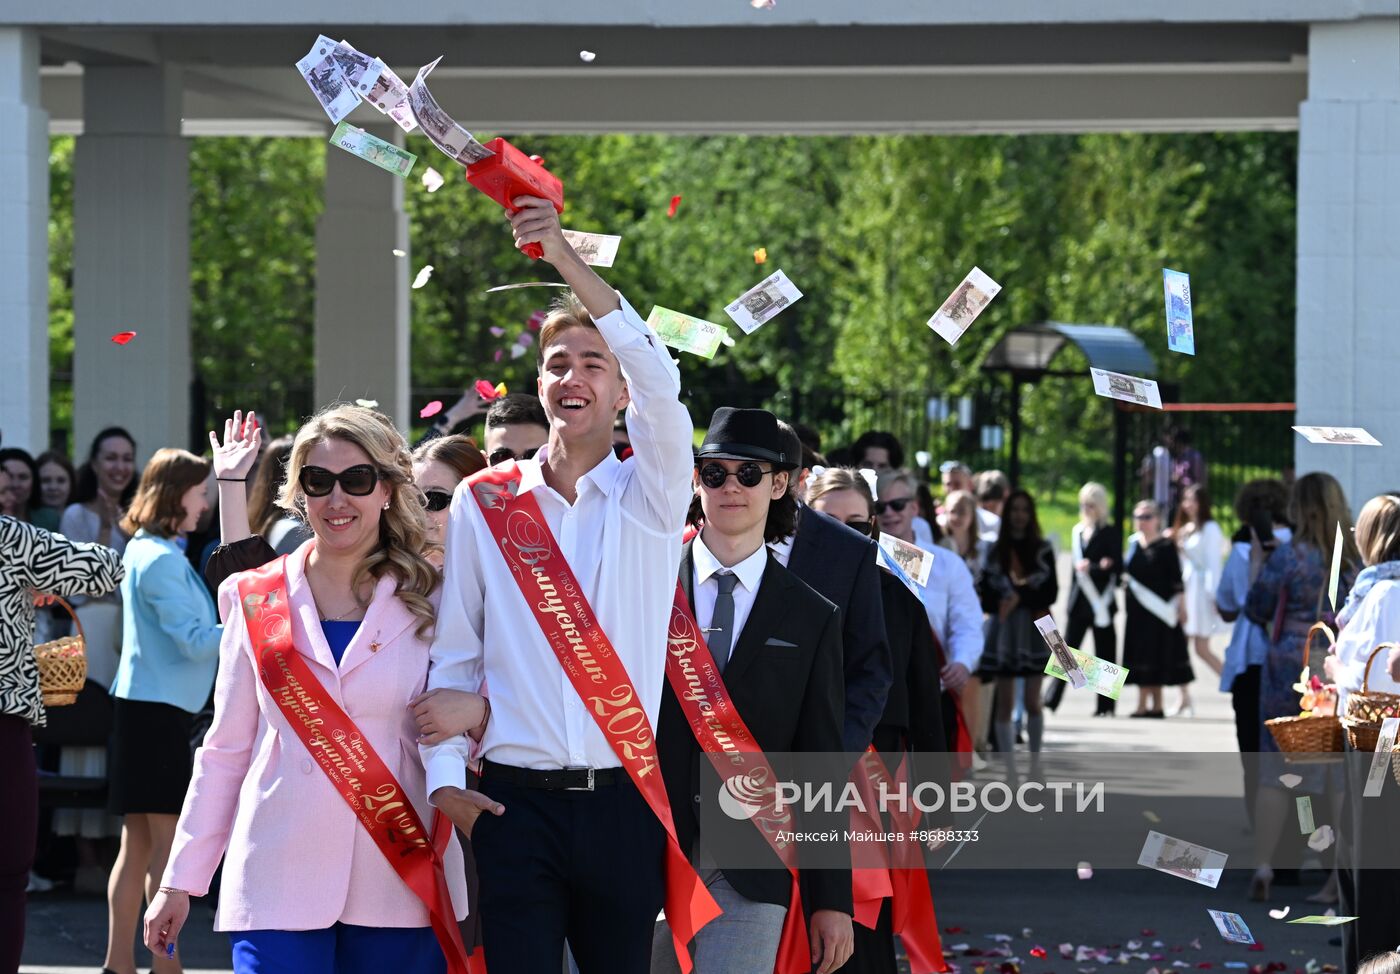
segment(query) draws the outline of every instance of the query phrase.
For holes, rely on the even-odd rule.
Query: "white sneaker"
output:
[[[971,759],[970,766],[972,771],[979,772],[987,767],[989,763],[975,750],[971,752]]]

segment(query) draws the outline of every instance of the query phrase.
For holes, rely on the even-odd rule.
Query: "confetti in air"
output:
[[[438,414],[442,411],[443,407],[442,401],[434,400],[423,407],[419,414],[420,418],[426,419]]]
[[[424,266],[417,274],[411,286],[414,289],[422,288],[428,281],[431,277],[433,272],[433,265],[429,264]]]
[[[506,383],[502,381],[494,386],[487,380],[482,379],[476,381],[474,389],[482,399],[489,402],[506,395],[508,391]]]
[[[134,331],[122,331],[111,336],[110,340],[114,343],[121,346],[125,345],[135,338],[137,333]]]
[[[671,218],[674,218],[677,212],[679,206],[682,199],[682,195],[674,195],[671,199],[667,215]]]

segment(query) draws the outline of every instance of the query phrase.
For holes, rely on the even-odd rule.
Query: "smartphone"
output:
[[[1260,541],[1262,547],[1266,550],[1273,550],[1277,545],[1277,540],[1274,535],[1272,519],[1268,512],[1262,509],[1255,509],[1250,515],[1249,524]]]

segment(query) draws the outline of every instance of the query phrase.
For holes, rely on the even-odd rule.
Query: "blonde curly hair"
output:
[[[348,441],[363,450],[389,490],[389,507],[381,513],[379,525],[380,543],[357,568],[351,582],[357,600],[365,582],[389,576],[397,582],[397,595],[419,622],[415,633],[425,639],[435,624],[436,614],[429,597],[441,580],[438,572],[425,558],[428,524],[422,495],[413,478],[411,454],[403,435],[384,414],[364,407],[337,404],[323,410],[302,426],[296,435],[287,462],[287,473],[277,500],[279,506],[306,518],[305,496],[299,483],[300,472],[313,445],[328,439]]]

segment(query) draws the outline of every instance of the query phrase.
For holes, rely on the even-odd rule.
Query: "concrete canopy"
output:
[[[398,8],[350,1],[328,10],[312,3],[182,4],[146,0],[119,5],[73,0],[0,20],[35,24],[42,37],[43,103],[55,132],[78,133],[82,125],[81,65],[163,63],[181,65],[185,82],[183,130],[187,135],[319,134],[326,122],[291,66],[320,31],[347,39],[410,76],[418,66],[443,53],[433,84],[438,100],[482,132],[740,132],[744,133],[1193,131],[1297,128],[1297,104],[1306,97],[1308,24],[1384,14],[1391,0],[1295,0],[1264,5],[1240,0],[1176,3],[1168,17],[1156,0],[1101,2],[918,3],[782,0],[774,10],[756,11],[741,0],[651,0],[644,2],[532,0],[526,24],[518,1],[496,0],[465,5],[438,0]],[[598,52],[594,64],[579,61],[582,49]]]

